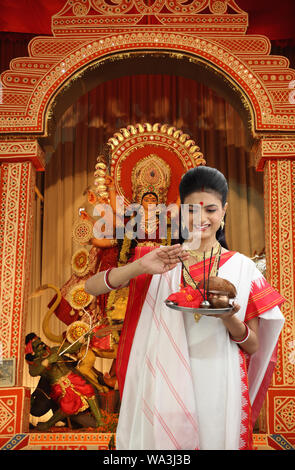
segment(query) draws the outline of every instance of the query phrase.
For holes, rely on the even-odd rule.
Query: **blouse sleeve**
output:
[[[246,322],[277,306],[279,307],[285,300],[280,293],[275,290],[266,280],[257,268],[256,272],[253,280],[252,279],[251,285],[245,317],[245,322]]]

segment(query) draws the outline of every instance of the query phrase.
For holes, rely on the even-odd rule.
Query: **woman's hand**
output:
[[[240,310],[240,306],[238,304],[234,303],[231,305],[233,306],[232,310],[229,311],[225,313],[221,314],[215,314],[217,315],[211,314],[207,316],[219,318],[223,320],[227,320],[234,315]]]
[[[162,274],[176,267],[178,263],[187,259],[188,259],[188,253],[183,250],[180,244],[177,245],[160,247],[154,250],[144,256],[138,260],[140,266],[144,273],[149,274]]]
[[[109,272],[108,279],[110,286],[115,289],[124,287],[128,284],[129,280],[143,274],[162,274],[172,269],[182,260],[188,259],[188,255],[179,244],[177,245],[160,247],[153,250],[139,259],[122,266],[113,269]],[[86,280],[84,288],[86,292],[96,296],[107,293],[110,291],[105,282],[104,278],[105,272],[100,272]]]
[[[256,317],[248,321],[246,327],[243,321],[240,320],[233,314],[226,317],[223,315],[221,316],[223,323],[227,329],[232,339],[236,341],[241,341],[245,336],[247,332],[247,326],[249,330],[249,335],[247,340],[238,345],[247,353],[251,355],[257,351],[259,346],[258,331],[258,318]]]

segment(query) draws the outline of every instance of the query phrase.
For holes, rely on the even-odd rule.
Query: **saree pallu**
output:
[[[196,324],[193,315],[169,309],[163,302],[171,293],[178,291],[182,279],[180,265],[164,275],[144,276],[131,285],[134,294],[127,308],[126,327],[119,349],[119,362],[117,371],[123,394],[117,431],[117,448],[122,450],[133,449],[158,449],[177,450],[200,449],[204,450],[233,449],[251,449],[252,435],[252,422],[256,419],[275,364],[275,349],[284,320],[278,307],[284,300],[265,280],[252,261],[239,253],[227,252],[221,256],[219,276],[232,282],[238,291],[236,302],[242,307],[236,315],[243,322],[258,315],[260,349],[248,359],[238,345],[231,340],[221,319],[203,316]],[[199,274],[203,275],[203,262],[190,268],[192,274],[197,280]]]

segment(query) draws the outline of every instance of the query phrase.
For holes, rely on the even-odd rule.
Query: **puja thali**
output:
[[[170,308],[175,310],[193,314],[199,314],[207,316],[218,315],[222,316],[224,314],[229,312],[233,310],[234,307],[231,305],[225,308],[197,308],[185,307],[181,306],[170,300],[166,299],[165,301],[165,305]]]

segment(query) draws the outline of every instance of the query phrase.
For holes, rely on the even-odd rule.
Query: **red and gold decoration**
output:
[[[73,309],[78,310],[85,308],[90,304],[93,299],[93,296],[87,293],[84,288],[84,284],[80,284],[72,287],[68,294],[67,299]]]
[[[99,2],[95,0],[78,1],[68,0],[62,10],[52,17],[52,36],[34,38],[29,44],[29,58],[17,58],[11,61],[10,69],[2,74],[3,94],[3,102],[0,108],[0,132],[11,134],[22,132],[26,134],[45,132],[51,103],[58,90],[96,61],[101,63],[111,55],[113,61],[117,55],[123,61],[123,54],[136,50],[149,54],[153,50],[171,53],[187,55],[206,63],[226,80],[230,80],[235,88],[242,90],[243,99],[253,114],[252,129],[260,131],[293,130],[295,122],[293,106],[289,101],[290,90],[287,85],[295,78],[295,71],[288,68],[288,60],[283,57],[270,55],[270,41],[262,35],[247,36],[248,14],[240,9],[235,0],[206,0],[184,4],[175,0],[158,0],[149,5],[141,0],[121,1],[111,4],[105,0]]]
[[[264,166],[265,195],[266,251],[267,278],[271,279],[273,287],[278,290],[287,301],[281,306],[285,317],[285,324],[278,345],[278,359],[271,386],[268,392],[261,423],[263,431],[267,433],[280,434],[292,444],[295,445],[295,424],[293,419],[295,408],[295,362],[292,354],[295,349],[295,320],[294,316],[295,294],[294,244],[295,240],[294,193],[295,169],[295,158],[289,152],[295,141],[290,141],[285,147],[285,153],[278,159],[278,143],[281,147],[282,142],[269,140],[264,147],[268,149],[267,159]],[[262,147],[259,151],[263,158],[265,154]],[[273,158],[268,158],[272,147],[273,151]]]
[[[72,323],[72,324],[68,326],[66,334],[67,341],[70,343],[74,342],[84,335],[89,331],[89,325],[86,323],[82,321],[76,321]]]
[[[72,269],[75,274],[79,276],[83,276],[87,274],[89,270],[89,253],[87,249],[81,248],[75,252],[72,258]]]
[[[90,240],[89,239],[93,237],[93,224],[88,220],[83,219],[81,220],[77,220],[73,228],[73,238],[77,243],[82,244],[86,243]]]
[[[108,194],[107,187],[105,184],[105,178],[107,175],[107,168],[106,164],[102,161],[102,157],[100,155],[97,159],[97,164],[95,165],[94,180],[94,184],[96,188],[96,192],[102,199],[106,199],[108,198]]]
[[[157,0],[148,4],[141,0],[111,2],[92,0],[68,0],[60,12],[52,17],[52,35],[36,37],[29,44],[27,57],[14,58],[10,63],[10,68],[1,75],[2,90],[0,108],[0,206],[1,216],[0,239],[0,337],[3,357],[16,357],[16,386],[9,389],[0,389],[0,426],[1,448],[13,449],[27,441],[25,437],[18,439],[19,433],[26,433],[28,422],[26,399],[22,398],[18,407],[13,407],[21,384],[23,362],[24,326],[30,277],[33,214],[32,205],[35,183],[35,172],[45,169],[44,153],[39,143],[47,134],[56,96],[64,89],[94,66],[103,73],[105,63],[138,56],[149,57],[156,54],[176,60],[188,60],[199,65],[206,71],[219,76],[236,94],[251,118],[250,125],[256,148],[257,169],[264,172],[267,279],[287,299],[282,308],[286,321],[278,346],[278,362],[260,421],[260,434],[253,439],[255,448],[291,449],[295,442],[295,388],[294,363],[290,360],[295,336],[295,298],[294,267],[295,228],[294,209],[295,109],[290,96],[289,84],[295,79],[295,70],[289,68],[287,58],[270,54],[270,41],[264,35],[247,35],[248,13],[239,9],[238,0],[204,0],[184,3],[177,0]],[[184,170],[201,162],[201,156],[193,157],[194,144],[190,138],[169,126],[138,124],[115,132],[111,140],[113,155],[110,174],[123,175],[128,166],[133,167],[142,158],[154,154],[170,165],[172,173],[180,174]],[[51,448],[74,445],[74,433],[48,434],[30,435],[29,446]],[[96,448],[108,447],[110,436],[89,435],[80,435],[79,445],[92,445]],[[123,176],[116,181],[116,191],[130,201],[132,197],[132,187],[126,187]],[[96,166],[97,189],[103,195],[106,168]],[[76,227],[77,240],[83,241],[90,226]],[[168,201],[175,201],[176,189],[171,184],[167,194]],[[92,269],[96,262],[92,259]]]
[[[0,388],[0,435],[5,435],[23,433],[27,433],[29,429],[28,424],[28,418],[30,410],[30,392],[28,388],[22,387],[15,387],[13,388]]]
[[[205,164],[205,160],[198,146],[192,138],[181,130],[167,124],[153,123],[141,123],[124,128],[117,132],[107,141],[112,150],[111,165],[111,175],[115,177],[115,188],[118,195],[123,197],[126,205],[132,202],[141,203],[141,196],[148,191],[156,192],[159,204],[168,204],[177,200],[178,192],[178,186],[181,176],[189,169],[201,164]],[[173,174],[173,184],[169,183]],[[130,177],[132,182],[130,186]]]

